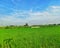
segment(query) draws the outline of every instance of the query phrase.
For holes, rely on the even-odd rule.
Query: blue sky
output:
[[[21,24],[22,25],[26,23],[26,22],[30,24],[30,25],[35,24],[43,24],[56,23],[60,23],[60,0],[0,0],[0,25],[20,25]]]

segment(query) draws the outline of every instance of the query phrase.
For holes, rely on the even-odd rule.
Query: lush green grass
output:
[[[49,26],[47,27],[45,26],[45,27],[40,27],[40,28],[14,28],[14,29],[0,29],[0,43],[2,46],[9,46],[9,47],[11,46],[11,48],[60,48],[60,26],[50,26],[50,27]],[[7,45],[7,44],[9,44]],[[10,40],[11,39],[11,40]],[[8,41],[9,40],[9,41]],[[10,45],[10,46],[9,45]],[[4,47],[3,48],[4,48]]]

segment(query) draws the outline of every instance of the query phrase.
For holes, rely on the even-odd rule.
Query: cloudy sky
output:
[[[29,25],[36,24],[47,24],[56,23],[60,23],[60,0],[0,0],[0,25],[22,25],[26,23],[29,23]]]

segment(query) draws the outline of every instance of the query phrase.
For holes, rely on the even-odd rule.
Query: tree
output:
[[[29,26],[27,22],[24,26]]]

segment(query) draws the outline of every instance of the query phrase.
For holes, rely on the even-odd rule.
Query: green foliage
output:
[[[29,26],[27,22],[24,26],[27,26],[25,27]]]
[[[27,27],[29,28],[21,27],[18,29],[18,27],[11,29],[6,29],[8,30],[4,29],[0,29],[0,43],[2,48],[60,48],[60,26],[59,25],[57,26],[45,26],[38,28],[33,28]],[[2,44],[3,44],[3,45],[2,46]]]
[[[12,39],[8,38],[10,39],[5,39],[3,42],[3,48],[16,48],[16,44],[13,39]]]
[[[10,26],[6,26],[5,29],[8,29],[9,27]]]

